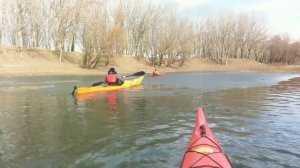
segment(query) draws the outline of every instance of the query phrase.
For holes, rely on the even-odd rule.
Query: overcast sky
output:
[[[156,1],[165,3],[167,2],[175,5],[179,10],[179,12],[186,16],[191,18],[203,15],[203,14],[216,13],[220,11],[245,12],[249,13],[253,13],[262,17],[265,21],[270,33],[281,34],[289,34],[291,38],[295,40],[300,38],[300,0],[156,0]]]

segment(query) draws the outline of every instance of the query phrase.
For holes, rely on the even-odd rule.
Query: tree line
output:
[[[13,0],[2,4],[0,36],[1,44],[9,45],[18,47],[20,55],[23,48],[42,48],[55,50],[61,63],[63,57],[63,53],[78,50],[82,51],[84,55],[82,66],[89,69],[101,65],[108,65],[116,55],[133,55],[138,59],[146,59],[150,65],[157,66],[163,65],[170,66],[182,66],[187,59],[198,58],[212,59],[222,64],[227,64],[228,58],[241,58],[254,60],[265,63],[273,63],[294,64],[296,60],[300,58],[300,43],[291,41],[287,36],[278,35],[270,36],[264,20],[247,13],[221,13],[207,17],[200,17],[196,20],[191,20],[177,15],[178,11],[170,5],[163,5],[144,0],[25,0]]]

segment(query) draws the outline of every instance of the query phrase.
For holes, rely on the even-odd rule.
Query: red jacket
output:
[[[117,82],[117,78],[115,74],[109,73],[106,77],[106,83],[108,83],[108,85],[115,85]]]

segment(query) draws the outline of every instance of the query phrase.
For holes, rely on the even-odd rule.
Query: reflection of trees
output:
[[[256,87],[252,88],[247,88],[243,89],[239,88],[230,89],[214,93],[214,102],[219,102],[224,106],[228,108],[239,108],[240,110],[244,110],[255,109],[261,106],[262,103],[266,97],[268,93],[268,88],[262,87]]]
[[[14,164],[18,164],[20,162],[12,162],[11,160],[18,161],[22,162],[25,157],[33,158],[37,155],[45,154],[50,149],[51,143],[55,142],[55,136],[46,136],[53,134],[53,131],[51,125],[48,125],[54,117],[51,117],[55,111],[51,113],[46,113],[48,107],[48,97],[41,99],[38,97],[31,96],[29,97],[19,93],[20,94],[14,95],[5,96],[5,99],[1,100],[1,104],[5,104],[4,108],[4,112],[5,116],[0,123],[1,129],[5,130],[6,134],[2,135],[5,137],[9,137],[9,144],[14,147],[10,149],[12,151],[5,151],[5,154],[10,160],[7,160],[8,163]],[[1,142],[2,145],[6,143]]]
[[[278,83],[278,84],[271,87],[272,93],[284,93],[299,92],[300,90],[300,77],[295,77],[297,78],[293,78],[286,81],[282,81]]]
[[[173,117],[171,116],[173,112],[177,112],[181,110],[182,109],[188,109],[186,108],[192,109],[192,96],[182,95],[180,96],[168,95],[161,92],[152,96],[142,95],[138,97],[136,97],[131,101],[129,105],[133,108],[133,113],[131,117],[129,118],[133,119],[138,122],[141,121],[147,121],[150,119],[157,119],[155,118],[164,119],[169,119]],[[188,110],[184,110],[182,111],[186,111]]]
[[[278,110],[286,110],[286,107],[292,107],[292,109],[297,109],[297,106],[299,106],[300,88],[300,77],[296,77],[298,78],[293,78],[289,80],[280,82],[276,85],[272,86],[271,89],[272,95],[269,96],[269,99],[273,102],[271,103],[276,103],[278,107]]]
[[[211,108],[217,108],[217,106],[221,106],[223,112],[229,115],[245,115],[254,117],[258,114],[250,114],[249,111],[253,110],[258,111],[271,103],[276,103],[279,105],[283,102],[294,101],[285,96],[281,96],[284,94],[289,94],[291,95],[299,93],[300,89],[300,78],[294,78],[287,81],[283,81],[271,87],[264,87],[242,88],[237,88],[219,91],[210,93],[206,93],[201,96],[201,102],[205,102],[204,106]]]
[[[237,129],[245,123],[244,119],[257,118],[260,114],[262,106],[264,103],[269,91],[268,87],[256,87],[252,88],[238,88],[223,90],[214,92],[204,93],[201,97],[200,103],[201,101],[205,112],[210,113],[215,117],[208,119],[213,123],[217,123],[223,121],[230,121],[234,119],[234,123],[237,124],[236,127]],[[222,120],[220,121],[211,121],[213,120]],[[219,127],[222,128],[224,127]]]
[[[192,96],[188,95],[173,95],[173,94],[169,96],[160,96],[154,97],[149,100],[156,104],[152,104],[159,107],[167,108],[174,111],[178,111],[178,109],[185,109],[188,107],[192,106],[193,98]]]
[[[100,137],[104,137],[111,132],[104,126],[108,119],[106,113],[96,112],[92,112],[88,106],[83,112],[81,106],[76,109],[69,108],[74,106],[74,100],[68,95],[59,96],[55,95],[41,97],[41,95],[28,97],[21,94],[0,96],[0,165],[6,165],[9,167],[21,167],[16,165],[27,163],[30,165],[38,162],[43,164],[39,158],[47,162],[51,160],[62,159],[61,157],[65,155],[68,156],[78,155],[93,149],[95,147],[92,144]],[[103,105],[97,101],[95,104],[100,104],[98,109],[99,111],[103,110]],[[100,142],[99,147],[103,146]],[[59,153],[59,155],[55,155],[55,153]]]

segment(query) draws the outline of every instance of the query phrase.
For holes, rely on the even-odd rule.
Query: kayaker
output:
[[[153,76],[158,76],[159,74],[159,73],[156,68],[155,68],[153,72],[152,73]]]
[[[116,70],[114,69],[116,68],[110,68],[108,71],[108,73],[105,78],[105,82],[109,85],[122,85],[124,82],[124,78],[123,78],[118,75]]]

